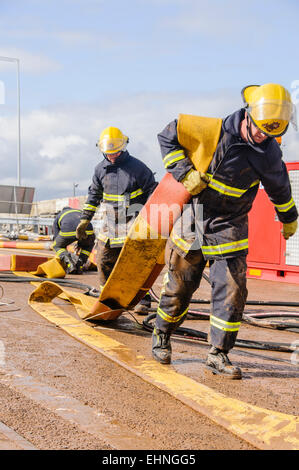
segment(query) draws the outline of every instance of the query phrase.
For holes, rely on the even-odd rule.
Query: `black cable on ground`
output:
[[[240,339],[236,341],[235,346],[253,349],[258,349],[274,351],[288,352],[292,352],[296,350],[296,348],[294,345],[287,343],[265,342],[265,341],[260,342],[256,341],[246,340],[240,340]],[[208,337],[207,333],[200,331],[188,328],[178,327],[173,335],[174,336],[182,336],[187,339],[200,340],[206,342],[208,341]],[[148,331],[153,331],[154,326],[150,323],[156,316],[156,314],[150,314],[143,320],[143,324],[144,328]]]
[[[299,302],[293,302],[271,301],[265,301],[247,300],[245,305],[260,306],[282,306],[299,307]],[[199,304],[211,304],[210,300],[202,299],[191,299],[190,303]],[[154,292],[151,288],[149,292],[151,296],[153,301],[158,302],[159,302],[159,298]]]
[[[1,273],[0,278],[0,282],[18,282],[16,283],[25,282],[42,282],[47,281],[54,282],[63,286],[76,288],[87,291],[84,294],[96,297],[100,296],[100,292],[95,288],[86,284],[73,280],[69,279],[53,278],[36,278],[20,276],[16,276],[13,274],[6,274],[4,277]]]
[[[0,274],[0,281],[5,282],[43,282],[47,280],[50,280],[58,284],[65,286],[79,288],[87,291],[84,294],[99,297],[99,291],[93,287],[73,280],[68,279],[54,278],[50,279],[44,278],[18,277],[13,274],[7,274],[4,276]],[[260,342],[244,340],[237,340],[235,344],[237,346],[249,348],[270,350],[275,351],[291,352],[294,351],[294,347],[290,344],[269,342]],[[175,335],[181,336],[192,339],[199,339],[207,342],[207,333],[192,329],[180,327],[176,329]],[[152,320],[156,317],[156,313],[152,313],[145,318],[142,324],[145,330],[152,331],[153,327],[150,322]],[[298,326],[295,324],[290,324],[294,329]],[[200,314],[202,319],[205,314]],[[209,315],[205,315],[208,320]],[[152,311],[157,309],[149,309]],[[256,325],[257,326],[261,326],[260,324]]]
[[[209,319],[209,314],[204,313],[197,310],[194,310],[189,308],[188,311],[188,315],[194,316],[195,317],[199,319],[205,320]],[[154,292],[152,288],[151,290],[150,288],[149,293],[151,296],[151,300],[159,303],[159,298]],[[210,304],[210,301],[209,301],[204,300],[200,302],[203,303]],[[156,311],[156,309],[153,310]]]
[[[285,306],[295,307],[299,307],[299,302],[295,302],[275,301],[271,301],[251,300],[247,300],[245,305],[256,306],[282,306],[287,307]],[[210,304],[210,300],[196,299],[191,299],[190,303],[199,304]]]
[[[95,287],[70,279],[52,278],[37,278],[18,276],[8,272],[4,275],[0,273],[0,282],[38,282],[51,281],[63,286],[77,288],[85,291],[84,294],[95,297],[99,297],[100,293]],[[265,321],[255,320],[255,318],[275,317],[283,317],[288,316],[299,317],[299,314],[289,312],[271,313],[263,312],[261,313],[244,314],[243,319],[246,322],[254,326],[278,329],[296,329],[291,331],[297,332],[299,326],[297,323]],[[189,309],[188,314],[197,319],[208,320],[211,315],[195,310]],[[152,300],[159,301],[159,299],[151,288],[150,293]],[[204,300],[195,300],[195,303],[210,303],[210,301]],[[285,304],[289,306],[291,304],[297,307],[297,303],[294,302]],[[149,308],[151,312],[156,312],[156,309]],[[285,305],[282,301],[281,303],[276,303],[276,305]],[[268,303],[264,303],[264,305],[271,305]]]
[[[283,322],[264,321],[258,320],[264,318],[283,318],[288,317],[299,318],[299,313],[289,312],[254,312],[250,313],[244,314],[242,320],[245,322],[254,326],[283,330],[292,328],[299,329],[299,323],[293,323],[285,321]],[[192,317],[196,319],[204,320],[208,320],[211,316],[198,310],[191,309],[189,308],[187,315]],[[151,288],[150,293],[152,299],[158,303],[159,299]],[[282,302],[276,302],[276,305],[293,306],[297,306],[296,302],[292,303],[288,302],[286,305]],[[208,304],[211,302],[207,300],[196,300],[192,301],[191,299],[191,303],[199,303]],[[271,305],[267,301],[264,305]],[[155,311],[155,309],[150,309],[150,311]],[[256,305],[254,302],[252,305]],[[261,305],[260,303],[257,305]],[[289,305],[294,304],[296,305]]]
[[[299,307],[299,302],[291,302],[271,301],[265,301],[247,300],[245,305],[253,305],[257,306],[261,305],[268,306],[282,306]],[[209,300],[193,299],[191,299],[190,303],[209,304],[210,302]],[[203,272],[202,276],[211,286],[211,283],[208,275],[207,275]],[[153,293],[156,300],[157,300],[157,296]]]
[[[292,328],[297,329],[299,333],[299,322],[295,323],[293,323],[285,321],[276,321],[256,319],[254,316],[245,314],[242,319],[245,322],[253,326],[282,330],[288,329]],[[287,311],[285,316],[287,316]]]
[[[209,320],[210,316],[209,314],[198,311],[188,310],[187,314],[190,316],[194,317],[198,319],[205,320]],[[148,308],[148,311],[151,312],[157,312],[157,308]]]

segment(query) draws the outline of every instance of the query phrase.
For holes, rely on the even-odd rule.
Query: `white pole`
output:
[[[15,58],[5,57],[0,57],[0,60],[9,62],[13,62],[16,63],[17,67],[17,110],[18,132],[18,150],[17,171],[17,183],[19,187],[21,184],[21,129],[20,108],[20,63],[19,59]]]
[[[17,65],[17,97],[18,105],[17,103],[18,121],[18,164],[17,171],[18,181],[18,185],[21,186],[21,129],[20,108],[20,63],[19,59],[16,59]]]

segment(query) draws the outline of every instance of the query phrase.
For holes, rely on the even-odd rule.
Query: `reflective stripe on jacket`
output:
[[[82,218],[86,218],[91,220],[99,205],[106,206],[105,211],[111,213],[106,217],[104,213],[104,220],[98,237],[105,245],[109,240],[110,246],[121,247],[125,241],[128,226],[126,225],[133,220],[137,214],[157,185],[152,171],[142,162],[132,156],[126,151],[119,156],[114,164],[105,159],[96,166],[90,187],[89,187],[87,200],[83,208]],[[110,212],[106,209],[110,207]]]
[[[269,138],[260,145],[252,145],[242,140],[239,133],[240,124],[245,115],[245,110],[241,109],[223,120],[221,133],[217,147],[207,173],[212,178],[207,188],[198,195],[192,197],[189,221],[184,219],[184,234],[177,230],[180,220],[175,224],[171,238],[172,246],[184,257],[193,247],[201,248],[205,258],[217,259],[223,257],[232,257],[246,255],[248,251],[248,214],[258,191],[259,183],[262,184],[275,208],[279,220],[284,223],[292,222],[299,216],[292,196],[289,178],[279,145],[274,138]],[[172,174],[177,181],[181,181],[193,166],[185,151],[180,145],[177,132],[177,119],[169,124],[158,136],[162,154],[163,161],[168,172]],[[198,205],[202,205],[202,219],[200,222],[195,216]]]
[[[66,247],[77,240],[76,235],[76,229],[81,219],[82,212],[77,209],[73,209],[69,207],[65,207],[55,218],[53,225],[53,233],[54,237],[53,250],[57,252],[58,257],[62,252],[66,251]],[[89,236],[85,239],[78,241],[78,246],[81,250],[80,255],[86,256],[88,258],[93,247],[95,238],[92,224],[90,223],[87,227],[86,233]]]
[[[82,214],[81,210],[75,209],[70,208],[72,207],[66,207],[56,215],[53,225],[53,231],[54,239],[59,235],[63,237],[76,237],[76,229],[81,219]],[[92,224],[90,223],[87,228],[86,235],[91,235],[94,233]]]

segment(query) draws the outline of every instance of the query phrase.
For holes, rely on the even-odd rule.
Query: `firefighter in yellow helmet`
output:
[[[152,171],[140,160],[130,155],[126,149],[129,139],[121,130],[115,127],[107,127],[101,133],[97,145],[104,158],[96,167],[94,173],[91,184],[88,190],[88,196],[82,212],[81,221],[77,228],[77,238],[82,240],[86,235],[86,229],[94,215],[99,205],[102,218],[101,228],[98,234],[97,253],[97,262],[100,280],[100,288],[104,286],[117,260],[127,234],[128,229],[139,211],[157,185]],[[150,295],[148,294],[134,310],[138,313],[143,314],[147,313],[150,306]]]
[[[293,199],[288,175],[276,137],[284,135],[290,122],[295,123],[294,107],[288,91],[279,84],[266,84],[261,86],[250,86],[241,90],[245,106],[221,120],[181,114],[178,118],[168,124],[158,135],[164,166],[176,180],[182,183],[192,196],[190,202],[190,217],[185,216],[177,221],[167,242],[165,256],[168,270],[165,276],[160,298],[152,341],[152,353],[154,358],[162,364],[170,364],[172,351],[170,339],[171,335],[186,317],[190,300],[199,285],[205,265],[209,262],[212,293],[210,321],[210,349],[206,363],[206,371],[232,379],[240,379],[242,375],[241,369],[230,362],[228,354],[235,344],[247,296],[246,279],[246,256],[248,252],[248,215],[261,183],[275,208],[278,219],[283,225],[283,235],[286,240],[296,232],[298,213]],[[206,174],[196,170],[191,157],[198,157],[197,148],[204,147],[204,156],[211,150]]]
[[[247,118],[265,135],[269,137],[280,137],[287,132],[290,121],[297,130],[296,115],[296,109],[291,100],[291,97],[288,91],[282,86],[278,84],[269,83],[261,86],[253,85],[243,88],[242,93],[243,99],[246,105],[247,113]],[[248,124],[249,135],[250,137],[250,127]]]
[[[121,153],[124,152],[129,141],[128,137],[123,134],[119,128],[113,127],[107,127],[102,131],[100,135],[99,140],[96,145],[100,148],[99,149],[104,156],[104,157],[114,163]]]

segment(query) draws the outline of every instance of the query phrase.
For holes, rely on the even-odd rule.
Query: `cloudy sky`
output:
[[[291,91],[294,99],[299,102],[298,46],[299,42],[299,2],[295,0],[253,0],[246,2],[234,0],[0,0],[0,56],[20,59],[21,107],[21,185],[36,187],[35,200],[72,196],[74,183],[78,184],[76,195],[86,195],[95,166],[101,157],[95,145],[101,130],[110,125],[119,127],[130,137],[129,152],[142,160],[161,178],[164,174],[156,134],[180,113],[223,117],[242,106],[240,91],[245,85],[272,82],[281,83]],[[16,63],[0,60],[0,147],[1,173],[0,184],[17,184],[17,102]],[[291,129],[282,141],[286,161],[299,160],[299,137]]]

